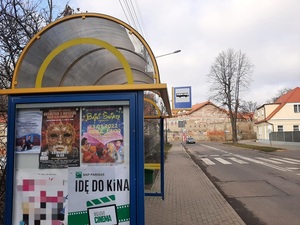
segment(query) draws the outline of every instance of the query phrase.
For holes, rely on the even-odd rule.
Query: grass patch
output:
[[[233,146],[245,148],[249,149],[262,151],[267,152],[274,152],[278,150],[281,150],[281,148],[278,148],[266,146],[253,145],[245,144],[236,143],[238,144],[229,143],[225,143],[225,144]]]
[[[172,145],[171,143],[166,143],[164,144],[165,152],[167,152],[171,149]]]

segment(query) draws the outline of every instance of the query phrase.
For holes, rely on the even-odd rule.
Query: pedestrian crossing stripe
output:
[[[299,162],[300,164],[300,160],[289,158],[282,158],[284,159],[296,162]]]
[[[283,159],[277,158],[267,158],[257,157],[250,159],[252,158],[245,157],[238,155],[234,155],[237,157],[242,159],[238,159],[234,157],[226,157],[226,159],[228,159],[237,163],[242,164],[249,164],[248,162],[244,161],[245,160],[252,162],[270,167],[276,169],[283,171],[289,171],[296,170],[300,169],[300,168],[296,167],[292,168],[286,168],[280,167],[270,164],[270,163],[277,164],[281,164],[286,163],[293,164],[297,165],[300,164],[300,160],[287,158],[281,158]],[[232,164],[233,163],[229,161],[219,157],[213,157],[213,159],[221,163],[221,164],[228,165]],[[216,165],[215,161],[214,163],[211,159],[204,157],[199,158],[207,165]],[[210,155],[211,157],[213,156],[211,155]],[[245,159],[244,160],[240,160],[243,159]],[[269,163],[265,163],[266,162],[267,162]]]
[[[215,163],[210,160],[211,159],[205,158],[201,158],[202,161],[207,165],[215,165]]]
[[[225,165],[231,164],[233,164],[221,158],[216,158],[214,159],[220,162]]]
[[[294,165],[299,164],[300,164],[300,163],[290,161],[282,159],[276,158],[272,158],[270,159],[276,160],[282,162],[292,164],[296,164]]]
[[[240,164],[249,164],[249,163],[242,160],[238,159],[234,157],[230,157],[229,159]]]
[[[249,163],[242,160],[238,159],[234,157],[230,157],[227,159],[229,159],[240,164],[249,164]],[[215,165],[215,163],[214,162],[207,158],[201,158],[202,161],[207,165]],[[213,158],[215,159],[221,163],[224,164],[232,164],[232,163],[225,160],[221,158]]]
[[[300,170],[300,168],[296,167],[289,167],[286,169],[295,170]]]
[[[89,225],[88,213],[87,210],[83,210],[85,211],[72,212],[68,214],[68,224],[72,224]],[[118,222],[120,223],[130,221],[130,207],[129,203],[124,205],[120,205],[116,207],[117,209],[117,214]],[[101,198],[89,200],[86,203],[87,208],[94,207],[101,205],[105,203],[111,203],[116,200],[115,199],[115,195],[109,195],[111,196],[106,196]]]
[[[256,157],[256,159],[262,160],[268,162],[270,162],[276,164],[284,164],[281,162],[277,161],[269,159],[268,159],[261,157]]]

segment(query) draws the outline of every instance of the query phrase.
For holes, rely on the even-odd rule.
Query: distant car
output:
[[[186,139],[186,144],[195,144],[196,143],[194,139],[195,138],[190,137]]]

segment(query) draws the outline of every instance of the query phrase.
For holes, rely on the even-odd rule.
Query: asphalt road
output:
[[[224,145],[220,143],[198,143],[185,145],[187,151],[193,159],[207,175],[228,201],[246,224],[251,224],[260,225],[264,224],[273,225],[281,225],[285,224],[294,225],[300,225],[300,150],[292,153],[292,157],[289,151],[282,151],[275,153],[268,153]]]

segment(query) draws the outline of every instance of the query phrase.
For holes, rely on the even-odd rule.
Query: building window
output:
[[[299,125],[293,125],[293,131],[299,131]]]
[[[296,113],[300,113],[300,105],[294,105],[294,112]]]
[[[283,125],[278,125],[277,130],[278,128],[278,132],[283,132]]]

